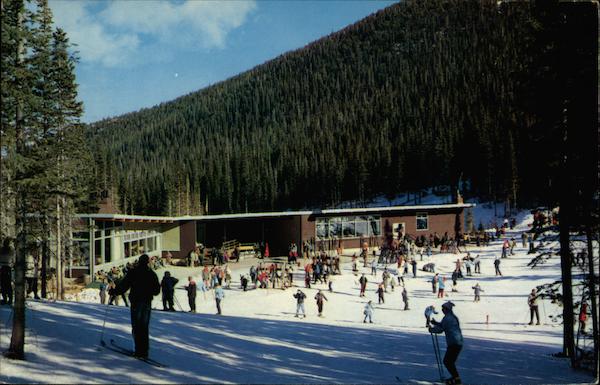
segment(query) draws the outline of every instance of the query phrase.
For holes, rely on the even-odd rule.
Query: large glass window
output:
[[[331,218],[329,222],[329,236],[332,238],[340,238],[342,235],[342,225],[341,218]]]
[[[381,229],[380,216],[353,216],[349,217],[332,217],[316,218],[316,237],[320,240],[334,238],[358,238],[372,236],[379,236],[381,233]]]
[[[102,252],[102,240],[100,239],[96,239],[94,243],[94,248],[95,264],[99,264],[103,263]]]
[[[428,230],[428,214],[426,213],[417,213],[416,216],[416,230]]]
[[[343,237],[354,237],[356,236],[355,227],[355,221],[350,221],[346,218],[344,218],[343,225]]]
[[[369,236],[380,236],[381,234],[381,225],[379,220],[371,220],[370,223],[369,232]]]
[[[104,255],[105,259],[104,262],[107,263],[112,261],[111,244],[111,239],[109,238],[105,238],[104,241]]]

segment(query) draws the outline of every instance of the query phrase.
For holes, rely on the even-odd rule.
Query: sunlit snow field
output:
[[[107,312],[105,339],[113,338],[126,347],[131,347],[129,309],[121,306],[106,307],[97,303],[97,290],[89,289],[79,297],[82,302],[28,302],[26,361],[12,361],[0,357],[0,381],[6,383],[146,383],[397,383],[396,376],[406,383],[425,383],[439,380],[431,337],[425,328],[424,307],[433,304],[438,308],[445,300],[452,300],[465,337],[464,348],[458,360],[458,370],[466,384],[506,384],[584,383],[593,381],[586,373],[571,370],[566,361],[554,358],[550,355],[561,350],[562,327],[548,318],[561,309],[547,301],[540,301],[541,326],[529,326],[528,293],[537,285],[554,281],[560,277],[559,259],[555,258],[545,265],[532,270],[526,265],[532,258],[521,245],[520,235],[531,221],[531,216],[523,213],[517,216],[518,226],[506,236],[514,236],[518,243],[515,255],[501,261],[502,278],[494,275],[493,258],[500,253],[501,240],[486,248],[467,247],[472,256],[480,254],[482,259],[482,273],[458,281],[458,292],[450,292],[450,275],[458,255],[437,253],[421,262],[418,256],[419,268],[430,260],[436,263],[436,270],[447,276],[447,299],[437,299],[431,290],[431,274],[419,270],[416,279],[410,273],[405,279],[411,310],[404,311],[400,288],[386,294],[384,304],[378,305],[375,290],[384,266],[380,264],[376,278],[370,275],[370,268],[359,266],[369,279],[366,298],[359,298],[359,286],[348,259],[344,259],[343,274],[333,277],[333,293],[327,292],[324,283],[307,290],[307,319],[294,318],[295,301],[292,295],[297,289],[254,289],[244,293],[239,287],[239,275],[247,272],[252,260],[232,265],[234,281],[223,302],[223,316],[217,316],[212,291],[198,297],[198,313],[152,311],[150,356],[169,367],[158,368],[99,347],[103,316]],[[180,280],[176,293],[178,302],[184,310],[188,310],[186,293],[181,287],[190,271],[199,279],[200,269],[168,267]],[[10,337],[10,307],[0,307],[1,334],[0,349],[6,350]],[[363,306],[369,298],[375,303],[374,324],[363,324]],[[317,289],[323,289],[328,299],[324,307],[324,318],[318,317],[314,296]],[[477,281],[485,291],[479,303],[474,303],[472,287]],[[477,207],[475,223],[488,221],[484,208]],[[303,286],[303,272],[297,270],[294,284]],[[153,304],[156,309],[162,308],[159,294]],[[446,341],[439,336],[443,355]],[[396,274],[395,264],[388,267]]]

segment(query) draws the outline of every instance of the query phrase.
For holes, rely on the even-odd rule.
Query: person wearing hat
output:
[[[152,298],[160,292],[160,286],[157,275],[149,266],[149,258],[147,254],[143,254],[138,260],[137,266],[129,270],[123,280],[114,288],[109,291],[109,295],[121,295],[130,289],[129,297],[131,305],[131,314],[132,334],[134,339],[135,349],[134,356],[142,358],[148,358],[149,344],[149,326],[151,311]]]
[[[327,301],[329,301],[328,300],[321,290],[318,290],[318,292],[315,296],[316,304],[317,302],[318,312],[318,316],[320,317],[322,316],[324,300]]]
[[[304,300],[307,296],[299,289],[298,289],[296,294],[293,295],[294,299],[295,297],[297,301],[297,308],[296,312],[295,317],[299,317],[299,312],[301,311],[305,319],[307,317],[306,316],[304,304]]]
[[[169,271],[166,271],[161,282],[162,297],[163,309],[165,311],[175,311],[174,304],[174,289],[179,280],[176,278],[172,277]]]
[[[537,297],[536,288],[532,289],[531,293],[528,298],[528,303],[530,310],[530,320],[529,325],[533,325],[534,314],[535,316],[537,321],[537,325],[540,325],[539,317],[539,313],[537,301],[538,295]]]
[[[364,298],[366,287],[368,280],[365,275],[364,272],[359,280],[360,286],[360,292],[359,296]]]
[[[431,324],[435,326],[429,328],[430,333],[434,333],[439,334],[443,332],[445,333],[447,345],[447,349],[443,361],[445,366],[452,377],[446,382],[449,384],[461,384],[461,380],[455,364],[459,354],[463,346],[463,338],[459,321],[452,309],[455,305],[449,301],[442,305],[442,312],[444,313],[444,317],[440,323],[432,318]]]
[[[436,310],[434,305],[431,305],[426,308],[424,313],[426,320],[426,328],[429,328],[431,325],[431,318],[433,314],[438,314],[438,312]]]

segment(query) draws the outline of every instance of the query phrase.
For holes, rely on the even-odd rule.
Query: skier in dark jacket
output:
[[[129,297],[131,305],[131,316],[132,330],[135,346],[134,356],[142,358],[147,358],[149,349],[149,326],[151,311],[152,298],[160,292],[160,285],[156,273],[148,267],[149,259],[148,254],[143,254],[138,260],[138,266],[128,271],[125,277],[112,291],[111,295],[119,295],[124,293],[130,289]]]
[[[364,297],[365,293],[365,291],[368,280],[363,273],[360,279],[359,278],[360,288],[360,292],[359,296],[362,297]]]
[[[295,317],[299,317],[299,312],[301,311],[305,319],[307,317],[306,316],[304,304],[304,300],[307,296],[299,289],[298,289],[296,294],[293,295],[297,302],[297,306],[296,313]]]
[[[404,310],[411,310],[409,309],[408,294],[406,288],[407,287],[404,287],[402,293],[402,299],[404,303]]]
[[[432,319],[431,322],[434,326],[429,328],[429,332],[438,334],[444,332],[446,337],[447,347],[443,362],[452,377],[446,381],[447,384],[452,385],[457,385],[462,383],[458,372],[455,365],[457,359],[463,346],[463,338],[459,321],[452,311],[453,303],[448,301],[442,305],[442,310],[444,314],[444,317],[440,323]]]
[[[320,289],[316,295],[315,294],[315,299],[317,304],[318,310],[318,316],[322,316],[322,315],[324,300],[326,301],[328,300],[324,294],[323,294]]]
[[[12,277],[11,265],[5,264],[0,267],[0,290],[2,295],[2,299],[1,304],[6,304],[11,305],[13,300]]]
[[[166,271],[160,285],[162,290],[162,295],[163,311],[175,311],[174,304],[174,286],[178,283],[178,279],[171,277],[170,272]]]
[[[376,291],[377,295],[378,293],[378,298],[379,304],[384,303],[385,303],[384,298],[384,290],[383,283],[382,283],[380,284],[379,284],[378,288]]]
[[[188,279],[188,285],[185,286],[188,296],[188,301],[190,308],[190,312],[195,313],[196,311],[196,301],[197,289],[197,285],[191,276],[189,276]]]

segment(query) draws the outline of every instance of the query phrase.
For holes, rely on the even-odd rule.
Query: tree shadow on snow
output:
[[[0,374],[0,381],[15,383],[31,382],[31,377],[24,373],[48,374],[48,382],[81,381],[107,383],[136,383],[143,382],[190,383],[396,383],[395,375],[407,382],[437,380],[436,362],[430,335],[425,332],[383,330],[364,327],[360,321],[347,327],[315,324],[310,321],[274,320],[200,314],[153,312],[151,323],[151,357],[165,364],[168,368],[157,368],[133,359],[98,347],[103,316],[106,308],[99,305],[63,302],[34,307],[28,319],[29,326],[38,333],[39,350],[28,343],[26,369],[11,377]],[[465,383],[517,383],[527,384],[548,383],[571,383],[578,376],[568,368],[567,362],[546,362],[556,346],[528,344],[526,349],[519,343],[466,338],[465,347],[458,361],[458,367]],[[113,338],[127,347],[131,346],[129,310],[121,307],[109,308],[104,340]],[[10,312],[0,308],[1,322]],[[52,351],[51,359],[38,355]],[[445,343],[440,341],[443,355]],[[584,381],[588,378],[580,374]]]

